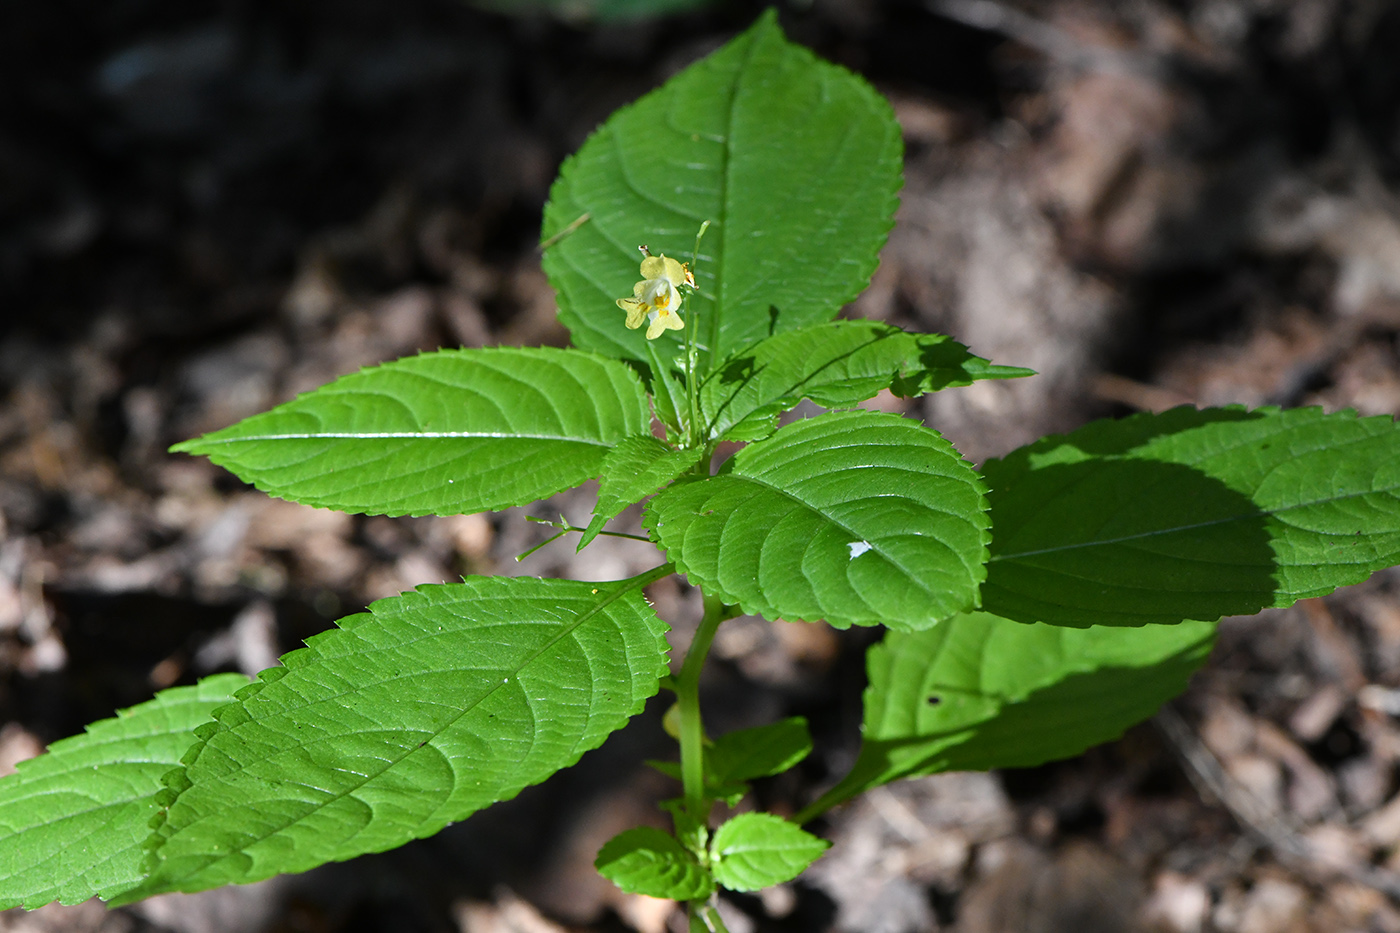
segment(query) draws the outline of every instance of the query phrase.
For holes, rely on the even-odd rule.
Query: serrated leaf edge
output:
[[[236,692],[237,701],[218,708],[212,714],[212,721],[198,728],[199,739],[182,757],[180,767],[173,769],[161,778],[166,788],[156,795],[161,808],[152,820],[152,831],[143,844],[147,854],[144,868],[148,883],[157,879],[160,862],[159,851],[168,837],[168,811],[183,792],[193,786],[185,771],[195,763],[213,736],[228,731],[251,718],[241,704],[297,667],[313,662],[319,655],[317,643],[372,619],[377,605],[400,599],[443,584],[427,584],[401,595],[372,603],[365,612],[346,617],[333,628],[308,638],[303,647],[283,655],[278,666],[261,671],[253,682]],[[661,566],[623,581],[607,581],[617,585],[613,591],[539,649],[522,667],[609,605],[673,571],[670,565]],[[649,696],[639,696],[623,717],[630,718],[641,710]],[[438,730],[439,734],[470,713],[475,705],[462,711]],[[657,685],[667,669],[664,652],[657,657]],[[144,885],[126,893],[143,897],[166,890],[144,891]],[[579,749],[572,761],[561,766],[560,770],[571,766],[589,749]],[[505,580],[518,578],[484,577],[481,580]],[[114,899],[114,907],[130,901]],[[501,687],[493,687],[488,696]]]

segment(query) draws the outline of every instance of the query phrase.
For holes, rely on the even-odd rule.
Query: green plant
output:
[[[597,867],[624,890],[689,901],[693,930],[718,928],[708,900],[718,886],[749,891],[796,877],[826,846],[801,826],[841,801],[892,780],[950,770],[1033,765],[1109,740],[1180,691],[1211,649],[1216,619],[1327,593],[1400,561],[1400,433],[1391,419],[1307,410],[1173,409],[1048,437],[975,471],[940,434],[911,419],[851,407],[885,389],[905,397],[1029,371],[987,363],[948,338],[833,317],[866,285],[892,221],[901,174],[900,134],[887,104],[860,79],[787,42],[772,16],[610,119],[562,169],[544,218],[545,265],[577,349],[500,348],[429,353],[351,374],[285,405],[174,449],[204,455],[269,493],[314,506],[390,515],[469,513],[522,505],[601,476],[596,515],[586,528],[559,527],[586,547],[625,506],[648,498],[644,524],[665,559],[648,573],[608,583],[482,576],[380,600],[248,682],[229,674],[170,691],[56,745],[0,784],[0,906],[105,898],[118,903],[300,871],[427,836],[578,761],[663,687],[672,692],[680,762],[659,766],[680,779],[682,794],[668,804],[676,832],[630,829],[603,846]],[[710,738],[702,728],[698,674],[719,624],[739,614],[889,629],[869,654],[862,753],[851,773],[792,820],[751,812],[711,825],[715,801],[737,803],[751,780],[792,768],[811,748],[800,718]],[[677,672],[668,674],[666,627],[643,597],[643,587],[677,571],[704,592],[704,618]],[[778,427],[778,416],[804,399],[837,410]],[[712,471],[720,441],[747,444]]]

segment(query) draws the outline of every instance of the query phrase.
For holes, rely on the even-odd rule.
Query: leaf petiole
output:
[[[559,529],[557,533],[524,552],[514,558],[516,562],[520,562],[566,534],[572,532],[586,532],[588,528],[572,525],[561,515],[559,520],[544,519],[533,516],[526,516],[526,521],[535,523],[544,524]],[[646,536],[620,532],[601,530],[598,535],[617,537],[649,542]]]

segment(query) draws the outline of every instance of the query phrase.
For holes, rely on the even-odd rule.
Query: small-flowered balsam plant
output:
[[[1309,410],[1181,409],[1103,422],[1034,443],[975,470],[940,433],[914,419],[855,407],[885,389],[906,397],[1029,372],[986,362],[948,338],[835,315],[866,286],[893,219],[901,177],[901,136],[888,104],[861,79],[787,42],[771,16],[608,120],[562,168],[543,219],[544,264],[575,347],[443,350],[364,370],[175,450],[205,455],[268,493],[318,507],[385,515],[463,514],[521,506],[600,477],[595,516],[586,528],[561,527],[586,547],[629,505],[645,501],[643,527],[659,551],[654,568],[615,582],[478,576],[385,599],[311,640],[250,683],[228,674],[172,690],[56,745],[0,783],[0,907],[103,898],[116,903],[296,872],[425,837],[578,761],[663,689],[672,694],[679,795],[667,805],[675,832],[629,829],[602,847],[596,866],[623,890],[687,902],[692,930],[717,929],[716,890],[752,891],[796,877],[827,845],[804,826],[833,806],[894,779],[952,770],[1035,765],[1113,738],[1180,691],[1211,650],[1216,620],[1327,593],[1400,561],[1400,434],[1391,418]],[[756,811],[719,819],[754,780],[792,768],[811,748],[801,718],[716,736],[705,733],[697,683],[717,626],[740,613],[811,624],[884,627],[870,653],[861,750],[851,772],[789,819]],[[684,656],[668,667],[667,625],[643,596],[645,586],[675,573],[703,592],[704,614]],[[779,426],[779,416],[805,399],[832,410]]]

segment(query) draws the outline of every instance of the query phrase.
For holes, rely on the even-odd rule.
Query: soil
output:
[[[646,546],[551,547],[516,563],[545,534],[526,514],[587,522],[593,488],[499,514],[426,519],[357,518],[267,499],[206,462],[165,452],[170,444],[250,415],[357,367],[436,347],[566,343],[536,251],[540,213],[557,166],[605,116],[745,28],[762,6],[738,0],[630,22],[589,19],[590,4],[491,12],[456,1],[111,0],[7,3],[0,17],[0,770],[161,688],[227,669],[253,672],[371,600],[471,572],[612,578],[648,567]],[[781,10],[790,36],[869,78],[895,105],[908,153],[903,206],[871,287],[847,313],[950,334],[996,362],[1032,366],[1040,376],[876,403],[928,420],[977,462],[1094,418],[1183,404],[1310,405],[1396,415],[1400,395],[1400,6],[1381,0],[814,0]],[[1187,694],[1117,742],[1035,770],[939,776],[885,787],[823,820],[834,849],[796,883],[720,902],[731,931],[1277,933],[1400,930],[1400,574],[1392,570],[1334,596],[1222,624],[1220,645]],[[350,933],[377,929],[506,933],[684,929],[672,904],[617,894],[590,867],[598,846],[620,829],[661,819],[653,804],[675,788],[640,762],[669,754],[659,702],[576,767],[427,841],[294,877],[108,910],[99,903],[0,913],[0,930]],[[781,813],[798,809],[841,774],[855,751],[867,634],[747,618],[725,624],[716,643],[704,700],[712,732],[803,714],[812,722],[818,750],[796,771],[758,786],[758,804]],[[683,642],[697,614],[693,591],[671,581],[650,593]]]

